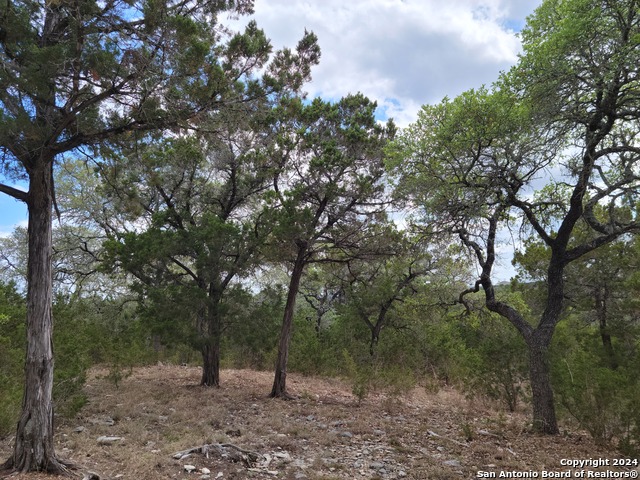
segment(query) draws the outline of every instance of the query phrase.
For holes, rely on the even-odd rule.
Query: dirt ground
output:
[[[559,436],[545,438],[528,432],[528,410],[511,414],[488,402],[467,399],[455,390],[446,388],[433,393],[419,387],[401,398],[380,393],[371,395],[360,403],[351,393],[349,385],[339,380],[288,374],[288,386],[295,399],[286,401],[267,398],[272,380],[272,373],[246,370],[223,370],[220,389],[198,387],[200,368],[159,365],[135,369],[116,386],[104,370],[92,369],[86,388],[89,402],[75,419],[57,425],[55,440],[58,455],[77,464],[79,477],[93,471],[102,479],[293,479],[443,479],[502,478],[509,474],[518,478],[555,478],[543,472],[568,472],[563,459],[603,459],[611,462],[620,456],[613,450],[597,445],[583,432],[566,430]],[[212,446],[208,457],[197,452],[179,460],[173,457],[174,453],[206,444],[227,445],[219,450]],[[574,469],[599,472],[620,471],[630,479],[638,473],[636,468],[605,467]],[[9,458],[13,438],[0,439],[0,458]],[[40,480],[53,478],[37,474],[12,475],[15,480]],[[188,464],[196,468],[191,474],[184,469]],[[120,437],[109,441],[98,437]],[[579,478],[573,470],[568,478]]]

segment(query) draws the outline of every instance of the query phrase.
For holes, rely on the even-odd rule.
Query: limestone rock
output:
[[[97,440],[98,444],[103,445],[110,445],[125,439],[123,437],[113,436],[99,436]]]

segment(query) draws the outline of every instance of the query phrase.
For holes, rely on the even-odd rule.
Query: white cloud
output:
[[[10,236],[16,228],[21,227],[26,229],[28,226],[28,220],[24,219],[12,225],[0,225],[0,238],[6,238]]]
[[[447,95],[454,96],[470,88],[492,83],[500,72],[515,63],[521,45],[514,30],[524,24],[524,17],[532,12],[541,0],[354,0],[347,2],[340,0],[309,1],[273,0],[256,0],[254,18],[272,40],[274,47],[294,46],[306,28],[317,34],[322,51],[321,63],[313,70],[313,82],[306,87],[310,95],[336,99],[348,93],[360,92],[378,101],[379,105],[402,126],[414,120],[419,107],[424,104],[437,102]]]

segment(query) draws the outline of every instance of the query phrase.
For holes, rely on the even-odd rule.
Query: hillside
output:
[[[434,394],[418,388],[402,399],[379,394],[368,397],[359,404],[347,384],[335,379],[313,378],[289,374],[289,389],[298,398],[288,402],[266,398],[272,381],[271,373],[245,370],[225,370],[222,374],[223,386],[219,389],[205,389],[198,386],[200,368],[162,365],[135,369],[116,386],[108,379],[106,370],[93,369],[85,388],[90,401],[75,419],[58,425],[55,438],[58,453],[79,465],[82,472],[91,471],[105,479],[203,479],[201,468],[208,468],[210,479],[340,479],[344,478],[407,479],[437,479],[476,478],[479,472],[566,470],[560,463],[561,459],[617,458],[615,452],[594,444],[586,434],[572,430],[559,437],[541,437],[526,432],[527,411],[509,415],[482,401],[468,401],[455,390],[443,389]],[[261,454],[259,460],[251,465],[227,460],[214,455],[209,458],[196,454],[182,460],[172,459],[173,453],[207,443],[223,443]],[[10,453],[10,438],[0,441],[0,455],[5,459]],[[101,436],[123,437],[109,445],[100,445],[97,440]],[[35,480],[50,477],[31,474],[12,476],[18,480]],[[198,468],[189,475],[183,468],[187,463]],[[230,446],[227,451],[235,455],[240,451]]]

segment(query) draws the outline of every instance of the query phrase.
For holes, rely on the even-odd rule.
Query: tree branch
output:
[[[0,184],[0,192],[4,193],[16,199],[25,203],[28,203],[28,193],[10,186],[2,184]]]

